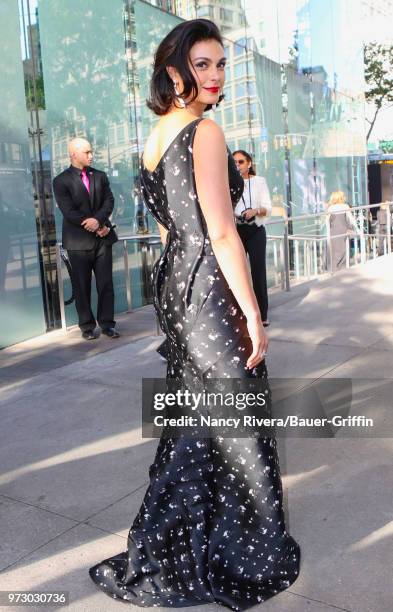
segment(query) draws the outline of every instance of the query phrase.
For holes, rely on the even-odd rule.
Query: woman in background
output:
[[[346,201],[345,195],[343,191],[333,191],[330,197],[327,208],[327,223],[329,223],[331,243],[331,269],[333,272],[346,267],[346,246],[347,236],[354,232],[358,232],[356,221]]]
[[[264,225],[267,218],[271,215],[272,207],[268,187],[264,177],[257,176],[253,167],[251,155],[243,150],[237,150],[232,155],[244,181],[244,190],[241,198],[236,206],[235,211],[237,229],[249,259],[254,290],[261,314],[263,324],[266,328],[269,324],[268,317],[268,299],[266,269],[266,249],[267,239]]]
[[[388,252],[387,244],[386,242],[387,238],[387,234],[388,216],[391,215],[390,204],[389,202],[383,202],[380,207],[377,213],[378,243],[378,254],[381,256]]]

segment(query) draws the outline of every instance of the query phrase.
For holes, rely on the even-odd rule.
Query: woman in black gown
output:
[[[219,101],[225,78],[225,59],[222,41],[217,27],[209,20],[199,19],[178,24],[163,40],[156,53],[149,106],[161,118],[147,141],[141,166],[141,185],[146,203],[166,237],[165,249],[153,272],[155,307],[168,344],[168,378],[203,382],[217,378],[260,378],[268,380],[264,359],[267,341],[248,271],[245,253],[234,223],[233,207],[241,196],[243,181],[226,146],[221,128],[211,120],[202,118],[203,112]],[[215,602],[234,610],[244,610],[262,602],[290,586],[297,579],[300,554],[298,545],[285,529],[280,475],[275,439],[270,437],[225,439],[218,434],[207,438],[161,438],[150,473],[150,484],[139,512],[130,529],[127,551],[104,561],[89,570],[91,578],[107,594],[142,607],[183,607]]]

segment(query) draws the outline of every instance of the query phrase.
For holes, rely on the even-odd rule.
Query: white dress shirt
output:
[[[244,180],[244,189],[243,194],[235,208],[235,216],[239,218],[246,209],[257,209],[262,207],[266,209],[266,215],[262,216],[256,214],[253,220],[258,226],[264,224],[267,218],[271,215],[272,207],[269,190],[265,178],[260,176],[251,176],[250,178]]]

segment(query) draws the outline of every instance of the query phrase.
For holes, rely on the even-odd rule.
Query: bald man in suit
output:
[[[114,207],[114,199],[107,175],[103,172],[91,167],[93,156],[91,145],[86,139],[74,138],[69,143],[68,148],[71,165],[53,180],[53,188],[56,201],[63,215],[62,236],[62,243],[68,254],[71,265],[75,300],[82,337],[87,340],[97,339],[95,331],[96,321],[91,308],[91,283],[93,271],[95,276],[98,297],[97,320],[103,334],[111,338],[118,338],[119,334],[115,327],[114,314],[114,295],[112,273],[112,246],[118,239],[109,219]]]

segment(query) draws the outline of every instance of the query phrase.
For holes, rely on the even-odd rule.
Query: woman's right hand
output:
[[[247,327],[250,339],[251,339],[253,351],[247,360],[247,368],[252,369],[255,367],[264,359],[267,352],[268,344],[268,337],[262,323],[261,315],[259,314],[247,318]]]

